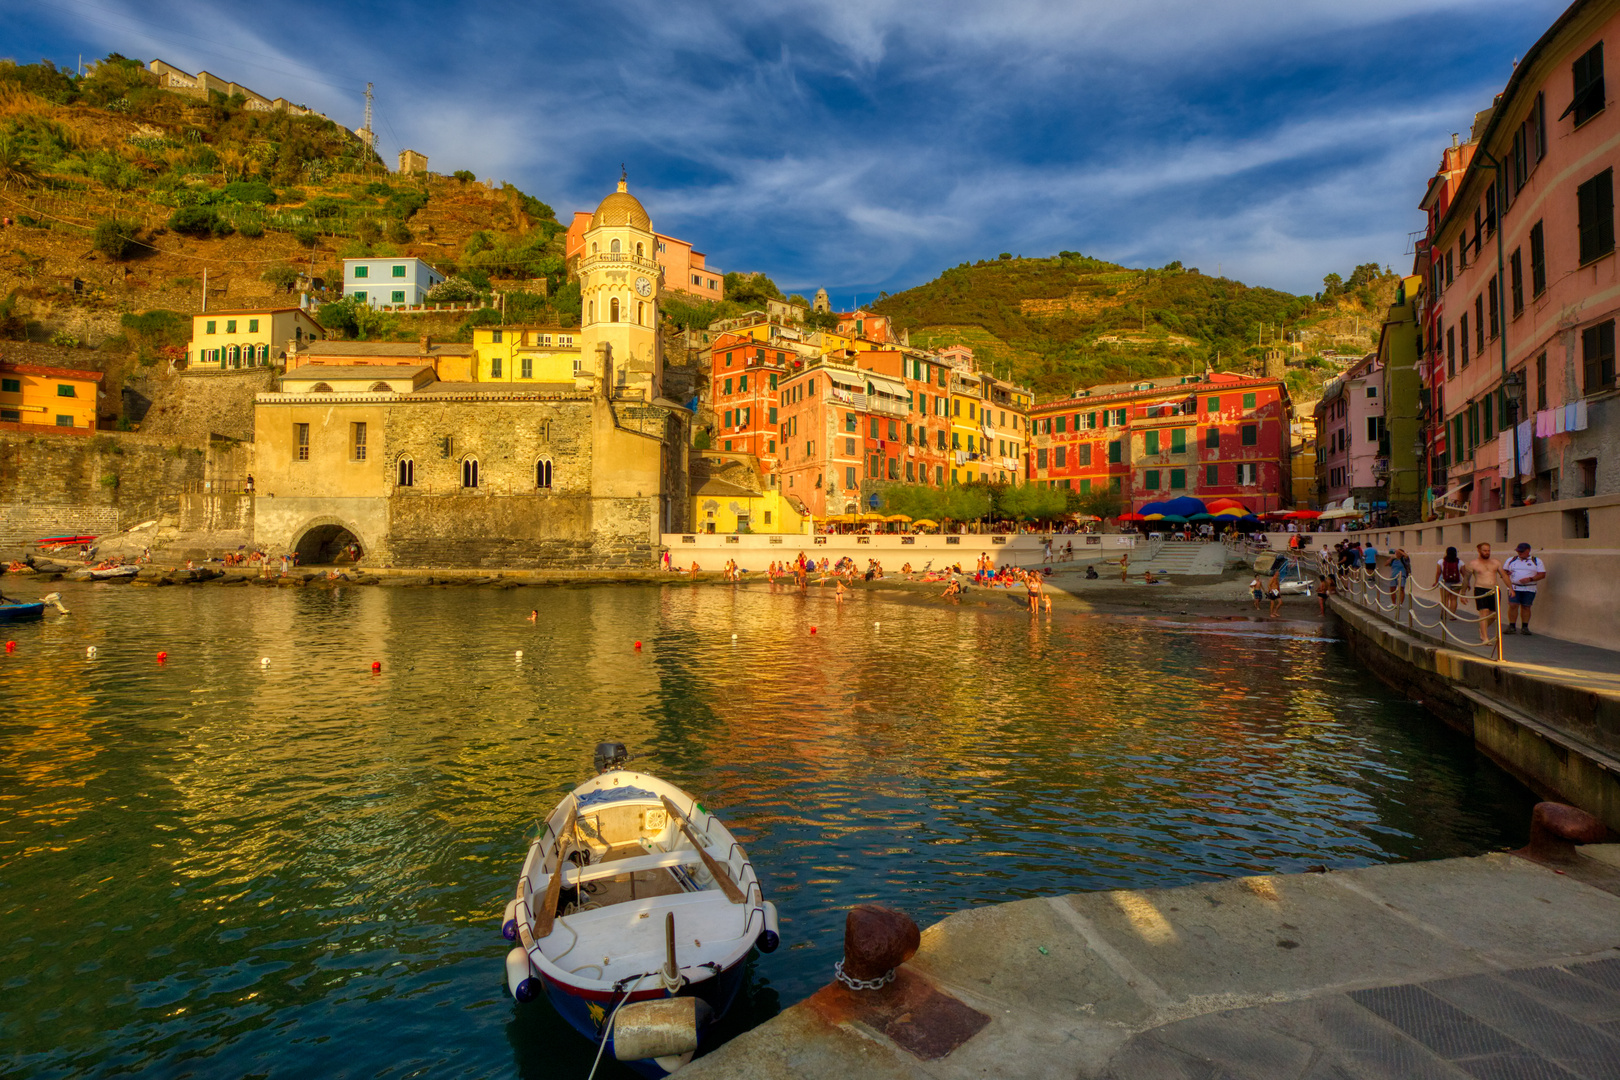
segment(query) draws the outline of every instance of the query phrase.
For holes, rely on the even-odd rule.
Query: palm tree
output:
[[[37,182],[39,174],[33,162],[25,155],[20,141],[12,136],[0,136],[0,188],[8,188],[15,184],[21,187],[28,187]]]

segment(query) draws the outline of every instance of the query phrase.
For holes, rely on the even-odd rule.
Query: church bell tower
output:
[[[638,200],[628,192],[626,180],[622,175],[616,190],[599,204],[584,235],[584,249],[578,263],[582,303],[581,346],[586,363],[596,362],[599,343],[610,346],[609,393],[638,392],[650,401],[661,394],[662,364],[659,329],[659,307],[663,274],[656,258],[656,238],[650,218]]]

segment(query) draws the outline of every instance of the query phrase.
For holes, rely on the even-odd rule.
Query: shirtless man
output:
[[[1497,598],[1496,586],[1499,582],[1511,592],[1513,585],[1501,562],[1492,557],[1490,545],[1483,542],[1476,545],[1477,557],[1463,567],[1465,584],[1471,584],[1474,590],[1474,604],[1479,613],[1480,645],[1490,644],[1493,639],[1488,635],[1489,623],[1486,614],[1497,610]]]
[[[1128,579],[1129,553],[1122,553],[1120,562],[1121,574],[1121,581],[1125,583]]]

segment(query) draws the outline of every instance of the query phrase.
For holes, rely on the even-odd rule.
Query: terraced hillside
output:
[[[1223,370],[1262,370],[1267,353],[1281,351],[1296,397],[1308,397],[1338,367],[1321,353],[1359,353],[1375,345],[1380,314],[1392,297],[1397,279],[1372,265],[1361,267],[1342,285],[1334,274],[1318,296],[1296,296],[1172,266],[1137,270],[1067,252],[1051,258],[1003,258],[956,266],[929,283],[880,300],[875,309],[891,316],[921,345],[965,344],[989,359],[996,370],[1032,387],[1042,399],[1064,395],[1083,385],[1215,368]]]

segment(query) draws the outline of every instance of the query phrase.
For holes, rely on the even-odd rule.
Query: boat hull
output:
[[[601,1042],[603,1026],[625,995],[574,987],[542,974],[542,981],[552,1006],[575,1030],[595,1044]],[[709,1037],[734,1002],[744,983],[746,957],[716,975],[685,987],[678,996],[696,996],[706,1002],[712,1011],[711,1019],[699,1032],[699,1054],[707,1048]],[[650,1058],[624,1063],[642,1075],[657,1078],[667,1076],[668,1072]],[[632,993],[627,1003],[663,999],[667,994],[657,987]],[[611,1057],[614,1052],[611,1034],[602,1055]]]
[[[42,620],[45,606],[41,601],[33,603],[0,605],[0,623],[9,623]]]

